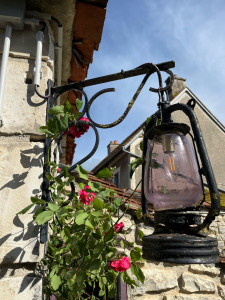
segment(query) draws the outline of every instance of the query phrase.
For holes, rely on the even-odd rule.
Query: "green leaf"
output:
[[[69,177],[69,175],[68,168],[66,166],[64,169],[64,176],[65,178]]]
[[[35,218],[35,222],[39,225],[41,225],[48,221],[52,219],[54,213],[52,212],[54,211],[50,211],[48,210],[46,211],[45,211],[41,213]]]
[[[105,168],[101,170],[97,173],[96,177],[99,178],[111,178],[112,176],[112,172],[107,168]]]
[[[152,118],[153,117],[148,117],[145,122],[148,124]]]
[[[77,225],[81,225],[85,223],[85,219],[88,217],[88,213],[85,212],[80,214],[76,217],[75,222]]]
[[[83,105],[83,101],[77,98],[76,101],[76,107],[78,110],[79,111],[82,107]]]
[[[117,291],[116,284],[114,283],[108,286],[108,294],[109,298],[114,298],[114,296],[115,296]]]
[[[50,135],[54,134],[50,131],[49,131],[47,126],[41,126],[39,129],[40,132],[46,134],[48,137],[49,133]]]
[[[133,288],[134,286],[138,286],[138,284],[134,281],[136,280],[131,279],[131,278],[128,274],[126,270],[125,273],[124,271],[121,275],[121,278],[122,280]]]
[[[101,183],[95,182],[94,183],[89,181],[88,184],[88,185],[93,192],[99,192],[99,191],[102,187]]]
[[[98,210],[96,211],[92,211],[91,214],[92,215],[96,217],[98,217],[102,215],[103,213],[103,211],[102,210]]]
[[[104,204],[103,201],[98,198],[94,198],[93,203],[93,207],[97,210],[102,210],[104,208]]]
[[[17,215],[20,214],[24,214],[28,211],[29,211],[30,208],[33,207],[34,204],[31,204],[29,205],[19,212],[18,211]]]
[[[59,210],[60,207],[56,204],[54,203],[48,203],[48,207],[51,211],[55,212]]]
[[[73,107],[68,100],[67,100],[64,107],[64,112],[66,113],[73,114]]]
[[[104,249],[104,245],[102,244],[98,244],[93,250],[93,257],[97,257],[96,258],[102,253]]]
[[[100,297],[105,295],[105,291],[104,290],[100,290],[99,293],[99,295]]]
[[[69,125],[68,122],[68,114],[65,114],[62,119],[58,119],[60,120],[60,129],[64,131],[65,130],[67,129]]]
[[[131,179],[133,175],[138,166],[142,164],[143,163],[143,159],[144,158],[140,157],[134,160],[130,163],[130,177]]]
[[[134,250],[135,249],[131,250],[130,254],[132,261],[136,262],[137,261],[141,259],[141,255],[140,251]]]
[[[157,126],[161,124],[161,119],[157,119],[156,126],[157,124]]]
[[[51,174],[47,172],[46,174],[46,178],[50,181],[51,181],[53,177],[52,176]]]
[[[137,278],[141,283],[144,283],[145,279],[145,277],[142,271],[135,263],[131,262],[131,271]]]
[[[57,290],[59,287],[61,283],[61,279],[56,273],[51,279],[51,285],[54,290]]]
[[[137,231],[138,236],[142,239],[144,235],[144,234],[139,228]]]
[[[118,207],[121,205],[122,199],[121,198],[117,198],[114,200],[114,204]]]
[[[79,185],[80,189],[84,189],[85,185],[84,183],[79,183]]]
[[[69,280],[73,278],[77,271],[76,269],[74,269],[67,271],[67,272],[64,277],[65,280]]]
[[[47,124],[48,130],[54,134],[58,134],[60,131],[58,119],[54,116],[51,120],[50,118]]]
[[[44,206],[40,206],[35,212],[35,213],[33,217],[33,218],[37,218],[35,217],[40,214],[44,209]]]
[[[136,213],[137,218],[140,220],[142,217],[142,208],[138,208],[137,212]]]
[[[87,219],[85,222],[85,226],[86,226],[91,229],[94,229],[94,227],[90,221],[90,220]]]
[[[62,105],[58,105],[56,106],[55,106],[50,109],[49,110],[48,112],[52,115],[64,115],[64,106]]]
[[[115,236],[115,232],[114,228],[110,228],[108,232],[107,231],[104,237],[104,241],[107,242],[111,241],[114,237]]]
[[[86,279],[87,278],[86,273],[84,270],[80,270],[80,271],[78,274],[77,272],[76,281],[78,285],[82,285],[83,283]]]
[[[97,259],[93,261],[91,265],[90,270],[93,272],[97,273],[101,270],[99,270],[101,266],[101,262],[100,259]]]
[[[84,169],[81,167],[83,166],[77,165],[77,170],[79,174],[80,178],[87,180],[88,180],[88,172]]]
[[[35,204],[45,204],[46,202],[44,200],[37,197],[31,197],[31,202]]]
[[[124,243],[122,239],[120,242],[120,245],[123,249],[124,247]]]
[[[66,243],[66,242],[71,240],[71,237],[69,229],[65,227],[60,233],[60,235],[63,241]]]

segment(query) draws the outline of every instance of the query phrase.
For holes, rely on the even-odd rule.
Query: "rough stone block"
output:
[[[41,136],[39,129],[40,126],[45,125],[46,121],[46,102],[34,93],[34,84],[25,84],[25,80],[29,71],[33,73],[34,61],[26,59],[10,58],[8,64],[6,80],[6,84],[3,102],[2,113],[3,125],[0,129],[0,133],[15,134],[30,134],[35,137],[36,135]],[[47,79],[52,79],[52,72],[49,68],[46,63],[43,63],[42,70],[43,74],[43,78],[41,81],[39,91],[41,94],[45,94]]]
[[[14,263],[35,262],[40,260],[43,255],[43,245],[41,246],[39,242],[39,226],[33,224],[31,211],[23,215],[15,215],[21,210],[30,204],[30,197],[37,195],[40,191],[40,186],[42,181],[43,163],[43,143],[29,142],[29,136],[19,136],[17,137],[0,137],[0,154],[1,158],[0,165],[0,191],[1,195],[0,204],[1,215],[0,222],[0,262],[3,264]]]
[[[175,272],[170,270],[169,274],[162,269],[144,269],[142,270],[145,276],[145,280],[144,284],[139,283],[139,287],[135,287],[131,292],[133,296],[138,295],[142,295],[146,293],[147,292],[161,292],[175,288],[178,286],[177,276]]]
[[[197,296],[191,295],[184,295],[178,294],[180,295],[168,295],[164,296],[163,300],[221,300],[221,298],[220,297],[209,295],[211,296],[205,295],[195,295]]]
[[[37,300],[42,299],[42,278],[36,276],[35,277],[33,273],[28,273],[24,274],[20,274],[22,275],[18,277],[13,277],[13,273],[11,277],[3,278],[0,281],[0,299],[5,300]]]
[[[221,286],[218,286],[218,292],[220,296],[223,300],[225,299],[225,288]]]
[[[149,295],[135,296],[131,296],[130,298],[128,294],[128,300],[163,300],[163,296],[159,295],[151,295],[147,294]]]
[[[225,234],[225,227],[223,222],[223,226],[219,226],[219,233],[221,234]]]
[[[215,293],[216,291],[216,286],[214,282],[209,278],[205,277],[207,276],[194,275],[188,272],[184,272],[181,277],[182,281],[182,289],[186,292],[194,293],[195,292],[200,292]]]
[[[220,269],[215,267],[215,265],[211,264],[207,265],[201,264],[192,264],[194,265],[190,265],[189,270],[190,271],[194,273],[197,273],[207,275],[216,276],[220,274]]]

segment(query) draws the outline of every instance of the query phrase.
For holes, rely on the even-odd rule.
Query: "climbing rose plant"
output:
[[[50,171],[46,175],[50,185],[51,201],[47,203],[39,197],[31,197],[31,204],[18,213],[24,215],[32,206],[37,205],[33,218],[35,223],[41,226],[48,222],[50,235],[47,252],[42,262],[44,273],[44,288],[46,295],[56,295],[57,299],[75,300],[90,299],[111,299],[117,294],[117,279],[119,275],[124,282],[132,288],[138,284],[130,277],[131,272],[140,282],[144,283],[144,275],[136,262],[142,261],[142,250],[126,240],[126,235],[129,230],[120,220],[126,211],[121,215],[121,206],[124,206],[123,199],[119,198],[114,189],[103,187],[101,183],[89,181],[87,172],[78,164],[75,188],[75,194],[70,200],[70,185],[71,181],[75,182],[75,177],[70,175],[66,167],[62,170],[54,161],[48,161]],[[79,117],[79,113],[74,115],[72,107],[67,101],[65,105],[55,106],[49,111],[53,116],[45,126],[41,127],[41,131],[45,133],[48,138],[56,139],[63,132],[69,132],[78,137],[76,132],[86,132],[90,126],[86,123],[84,127],[70,124]],[[96,175],[100,178],[108,178],[112,176],[112,172],[105,168]],[[60,171],[65,173],[63,178],[57,177]],[[81,108],[81,101],[77,99],[77,108]],[[129,258],[127,254],[127,248],[130,252]],[[144,234],[139,231],[140,238]],[[117,239],[119,233],[121,241]],[[129,199],[126,204],[128,209]]]

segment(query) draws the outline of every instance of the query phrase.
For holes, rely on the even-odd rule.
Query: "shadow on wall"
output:
[[[5,188],[16,189],[21,186],[25,184],[25,180],[28,175],[31,168],[36,167],[43,167],[42,158],[43,160],[43,149],[35,145],[33,149],[22,150],[20,156],[21,154],[20,162],[23,167],[23,168],[28,169],[27,171],[20,174],[13,174],[12,176],[12,180],[8,182],[0,188],[0,191],[4,189]],[[33,194],[36,194],[41,191],[36,189],[33,192]],[[40,175],[39,178],[41,177]]]
[[[19,293],[23,292],[29,286],[30,289],[41,280],[41,276],[35,274],[34,271],[36,263],[24,263],[23,260],[27,250],[29,254],[38,257],[40,254],[40,226],[36,225],[32,220],[25,225],[21,220],[23,218],[16,214],[12,221],[13,225],[9,223],[10,233],[6,234],[0,238],[0,247],[7,242],[12,249],[2,258],[0,272],[0,279],[4,277],[9,271],[9,265],[10,267],[10,272],[9,277],[13,276],[19,264],[19,268],[23,268],[23,264],[26,269],[32,271],[24,277],[20,288]],[[25,170],[26,171],[20,174],[13,174],[12,179],[5,184],[0,189],[0,191],[4,189],[11,189],[16,190],[25,184],[29,184],[26,179],[32,168],[43,168],[43,149],[35,145],[33,148],[20,151],[20,163]],[[42,190],[38,187],[32,190],[32,196],[37,196]],[[29,214],[33,214],[37,208],[36,206]],[[42,178],[42,171],[40,176],[37,175],[39,179]],[[18,211],[24,208],[22,207],[18,207]],[[27,206],[26,202],[23,206]],[[12,245],[16,246],[12,248]]]

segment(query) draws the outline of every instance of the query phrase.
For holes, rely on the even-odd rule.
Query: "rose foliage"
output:
[[[56,163],[48,161],[49,171],[47,175],[51,197],[51,202],[47,203],[39,197],[31,197],[32,204],[18,213],[26,213],[33,205],[37,206],[34,215],[34,222],[41,226],[48,221],[50,235],[47,252],[42,262],[44,273],[44,288],[46,295],[56,295],[58,299],[74,300],[85,299],[104,299],[113,298],[117,293],[116,285],[118,276],[132,288],[138,284],[130,277],[131,273],[140,281],[144,283],[144,276],[137,262],[142,260],[142,250],[126,240],[127,229],[121,221],[121,207],[123,200],[119,198],[115,190],[103,187],[101,183],[89,181],[88,174],[81,166],[77,166],[76,183],[75,176],[69,174],[66,167],[62,171],[65,177],[57,178],[60,170]],[[64,106],[55,106],[49,112],[54,116],[42,130],[50,138],[56,138],[63,132],[68,131],[71,122],[75,122],[79,114],[74,115],[71,105],[67,102]],[[75,182],[75,196],[70,200],[70,181]],[[111,177],[112,171],[106,169],[101,172],[99,177]],[[130,250],[129,258],[126,253],[125,248]],[[120,242],[116,239],[120,233]],[[57,129],[51,124],[57,124]]]

